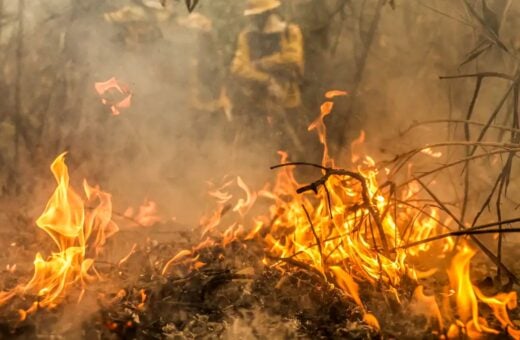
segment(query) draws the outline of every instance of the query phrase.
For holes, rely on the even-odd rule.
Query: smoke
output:
[[[228,121],[229,114],[220,102],[222,89],[233,80],[229,73],[229,66],[235,50],[237,33],[248,23],[242,15],[243,3],[201,2],[195,15],[189,16],[182,3],[169,1],[165,10],[144,7],[137,1],[95,1],[88,4],[57,0],[43,4],[26,4],[24,15],[24,31],[21,92],[25,133],[19,138],[26,142],[24,157],[19,157],[29,178],[47,174],[46,167],[59,152],[67,150],[80,175],[99,183],[114,195],[116,207],[121,210],[147,199],[157,200],[164,214],[194,224],[201,212],[206,180],[217,181],[227,174],[241,175],[253,188],[258,188],[273,175],[267,168],[277,162],[277,143],[264,131],[253,126],[239,127]],[[469,21],[462,5],[436,1],[427,5],[404,1],[382,7],[375,34],[369,35],[377,5],[347,4],[343,11],[335,11],[334,3],[294,0],[285,2],[281,14],[287,19],[300,25],[305,35],[306,73],[302,86],[305,97],[301,114],[308,123],[316,116],[324,91],[334,89],[353,91],[350,98],[338,100],[335,112],[327,119],[331,144],[344,141],[336,156],[346,157],[348,144],[358,136],[361,129],[367,132],[368,151],[378,157],[382,144],[385,152],[396,153],[408,147],[446,139],[451,133],[443,125],[429,126],[419,129],[420,138],[413,134],[403,137],[398,133],[413,121],[433,118],[462,117],[471,93],[470,81],[440,81],[438,76],[461,72],[457,67],[479,37],[466,25]],[[132,105],[119,116],[113,116],[94,91],[93,84],[114,77],[127,85],[133,94]],[[7,52],[4,70],[7,90],[12,100],[5,104],[7,112],[15,108],[14,90],[10,85],[15,83],[18,63],[13,52]],[[2,121],[2,160],[14,169],[13,123],[7,119]],[[2,43],[14,50],[17,32],[15,23],[8,20],[2,31]],[[315,136],[305,139],[307,151],[301,160],[314,161],[319,159],[320,150]],[[500,87],[491,84],[483,99],[483,108],[491,107]],[[8,1],[2,9],[8,19],[17,16],[17,7]],[[236,139],[237,129],[256,137],[245,141]],[[8,171],[2,171],[2,183],[9,182]],[[362,52],[369,42],[370,48],[366,59]],[[488,59],[494,61],[498,56],[490,55]]]
[[[137,0],[89,1],[59,0],[35,2],[26,0],[23,16],[22,60],[17,58],[19,20],[15,1],[2,1],[0,36],[2,68],[0,91],[6,100],[0,104],[0,185],[4,188],[6,201],[13,196],[9,185],[18,181],[27,216],[25,229],[32,230],[31,219],[40,213],[53,185],[48,166],[61,151],[69,151],[73,179],[77,184],[83,177],[112,194],[116,210],[121,212],[148,199],[158,203],[160,213],[166,221],[174,217],[179,224],[196,226],[199,218],[211,205],[206,197],[207,181],[219,182],[225,175],[239,175],[255,191],[275,176],[268,168],[278,162],[278,145],[265,131],[253,126],[235,126],[220,101],[225,84],[233,81],[228,72],[238,33],[248,22],[242,15],[243,1],[201,0],[195,16],[189,16],[182,2],[168,1],[166,10],[145,9]],[[438,76],[472,72],[493,64],[493,71],[509,70],[511,66],[497,53],[486,54],[479,65],[458,66],[478,41],[479,33],[470,24],[462,3],[447,1],[395,1],[395,7],[383,6],[375,35],[368,37],[376,5],[349,2],[344,10],[336,11],[336,1],[310,0],[286,0],[282,12],[285,18],[299,24],[305,34],[306,76],[302,83],[305,107],[300,112],[308,122],[317,116],[324,92],[333,89],[351,91],[351,96],[337,101],[336,109],[327,120],[332,145],[341,139],[345,144],[336,146],[340,158],[347,159],[348,145],[358,136],[361,129],[366,131],[366,151],[377,159],[389,158],[412,147],[463,135],[462,127],[449,130],[442,124],[421,127],[404,136],[398,133],[415,121],[435,119],[464,119],[473,88],[472,80],[440,80]],[[94,84],[113,77],[125,83],[133,94],[131,107],[114,116],[95,91]],[[474,120],[486,120],[507,84],[493,80],[486,84]],[[513,2],[503,26],[504,39],[516,47],[517,16],[520,3]],[[487,163],[476,170],[477,192],[493,183]],[[320,160],[317,137],[310,136],[304,161]],[[19,156],[16,151],[16,91],[21,97],[22,132],[18,132]],[[238,318],[229,332],[229,337],[247,335],[251,332]],[[244,140],[236,139],[238,129],[255,137]],[[365,61],[361,53],[370,37],[370,50]],[[0,231],[9,227],[9,218],[0,218]],[[139,8],[134,14],[124,8]]]

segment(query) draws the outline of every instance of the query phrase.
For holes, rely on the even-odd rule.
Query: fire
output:
[[[127,86],[118,81],[114,76],[108,80],[103,82],[96,82],[94,85],[95,90],[101,98],[101,103],[109,107],[113,115],[116,116],[121,114],[121,110],[129,108],[131,106],[132,98],[132,94]],[[117,99],[110,99],[107,95],[112,92],[118,93],[124,97]]]
[[[17,295],[24,296],[38,296],[36,300],[29,309],[20,311],[21,319],[40,308],[53,308],[63,300],[66,292],[74,286],[81,287],[80,300],[83,295],[87,283],[96,279],[98,275],[93,265],[95,256],[100,253],[107,239],[118,231],[118,227],[111,219],[112,209],[111,196],[96,187],[91,187],[85,180],[83,185],[86,196],[85,201],[74,191],[70,185],[68,169],[65,163],[65,152],[55,159],[51,166],[51,170],[57,182],[57,186],[40,217],[36,221],[37,226],[48,234],[54,242],[58,250],[46,258],[41,253],[37,253],[34,262],[34,273],[32,278],[27,284],[19,285],[10,291],[0,293],[0,305],[4,304]],[[95,208],[88,208],[92,204]]]
[[[363,300],[361,289],[365,283],[384,288],[401,304],[397,288],[402,287],[405,278],[417,283],[410,308],[428,317],[436,334],[446,334],[450,339],[464,334],[471,338],[481,337],[485,334],[498,334],[499,330],[490,327],[479,312],[479,302],[488,305],[503,328],[514,338],[520,338],[520,333],[508,315],[508,310],[515,308],[517,301],[516,293],[501,293],[491,297],[484,296],[470,281],[470,262],[475,252],[467,245],[456,247],[455,238],[444,238],[427,243],[419,242],[443,233],[453,222],[449,216],[443,218],[439,208],[429,205],[419,207],[407,202],[421,195],[421,187],[413,181],[403,189],[393,190],[391,184],[380,185],[381,179],[391,171],[387,169],[379,169],[373,159],[359,152],[365,138],[364,131],[352,144],[353,171],[333,169],[335,162],[328,154],[327,133],[324,118],[333,112],[335,97],[347,95],[342,91],[329,91],[319,116],[307,129],[316,132],[323,147],[322,165],[311,165],[322,170],[323,179],[306,186],[297,181],[294,174],[295,165],[287,164],[288,154],[280,151],[281,165],[273,186],[268,185],[257,193],[250,190],[241,179],[237,178],[237,184],[245,193],[245,197],[234,201],[234,196],[229,193],[232,180],[209,193],[218,201],[217,210],[200,220],[204,238],[212,235],[223,247],[235,240],[261,240],[268,255],[262,262],[266,265],[286,270],[284,259],[301,263],[321,274],[324,279],[338,288],[361,308],[365,322],[375,328],[380,328],[379,322]],[[440,297],[426,295],[418,281],[433,275],[442,275],[441,264],[455,252],[448,274],[450,285]],[[165,265],[163,275],[175,264],[197,261],[197,250],[182,250]],[[270,201],[269,214],[246,218],[255,202],[261,199]],[[221,228],[225,222],[224,215],[230,212],[238,214],[230,226]],[[443,155],[429,150],[425,153],[435,159]],[[215,244],[207,239],[197,247]],[[415,242],[414,247],[401,247]]]
[[[450,328],[453,334],[465,333],[471,338],[478,338],[482,333],[495,334],[500,334],[498,330],[489,327],[486,320],[479,316],[479,302],[486,304],[492,310],[494,315],[504,329],[506,329],[511,337],[516,339],[520,338],[520,332],[516,330],[516,326],[509,318],[508,311],[517,307],[517,297],[516,292],[504,293],[500,293],[494,296],[490,297],[485,296],[477,287],[472,284],[470,274],[470,264],[472,257],[477,253],[468,244],[462,244],[459,250],[453,259],[450,269],[448,271],[451,287],[455,292],[455,296],[458,319]]]
[[[421,150],[421,152],[427,155],[428,155],[433,158],[441,158],[442,156],[442,152],[435,152],[430,148],[425,148]]]
[[[154,200],[145,199],[143,203],[139,207],[136,212],[133,207],[128,207],[125,211],[123,216],[136,222],[139,226],[148,227],[154,226],[156,224],[162,222],[163,219],[159,216],[157,204]]]
[[[326,138],[326,126],[324,120],[325,117],[329,115],[332,111],[334,107],[334,103],[332,99],[339,96],[346,96],[348,93],[344,91],[333,90],[326,93],[325,96],[328,100],[324,102],[321,106],[320,111],[320,116],[313,122],[308,126],[308,131],[316,130],[318,134],[319,139],[324,148],[322,164],[325,166],[334,166],[333,160],[329,158],[328,148]]]

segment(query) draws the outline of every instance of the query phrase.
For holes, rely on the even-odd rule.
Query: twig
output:
[[[485,157],[489,157],[489,156],[501,154],[513,152],[520,152],[520,147],[515,148],[508,150],[498,150],[492,151],[482,154],[475,155],[458,160],[444,165],[431,170],[426,172],[424,172],[412,179],[405,181],[397,186],[399,188],[408,185],[416,180],[416,178],[423,178],[443,170],[451,167],[459,165],[464,163],[468,160],[474,160]]]
[[[327,180],[332,176],[347,176],[359,182],[362,187],[361,193],[364,205],[366,207],[374,221],[378,230],[385,256],[389,256],[387,239],[382,223],[380,214],[372,204],[367,183],[365,177],[359,173],[340,169],[335,169],[327,168],[323,177],[316,181],[310,184],[297,189],[297,193],[300,194],[310,190],[317,194],[319,186],[324,186]]]
[[[435,120],[430,120],[417,122],[417,121],[409,125],[406,129],[399,132],[399,136],[402,136],[408,133],[412,130],[418,127],[431,124],[448,123],[452,123],[470,125],[483,126],[487,125],[484,123],[470,120],[456,119],[437,119]],[[503,131],[520,132],[520,129],[517,129],[505,126],[491,124],[490,128],[501,130]]]
[[[512,228],[508,229],[496,228],[494,229],[484,229],[476,230],[472,229],[460,230],[438,235],[422,240],[417,241],[410,243],[398,247],[395,249],[405,249],[432,242],[451,237],[469,236],[476,235],[488,234],[492,234],[499,233],[497,234],[510,233],[520,233],[520,228]],[[516,219],[516,222],[520,222],[520,219]],[[494,223],[498,225],[500,223]],[[504,224],[503,222],[500,224]]]
[[[272,170],[284,167],[291,166],[308,166],[318,168],[322,170],[327,170],[329,169],[325,167],[318,164],[305,162],[288,162],[290,163],[277,164],[279,165],[271,166],[270,169]]]
[[[332,206],[332,202],[330,193],[328,188],[325,182],[323,186],[323,187],[325,191],[327,199],[327,203],[329,212],[329,217],[331,221],[332,223],[333,221]]]
[[[512,81],[515,81],[515,78],[509,75],[504,73],[494,72],[480,72],[482,73],[466,74],[461,75],[445,76],[440,76],[439,79],[443,80],[452,79],[473,78],[485,78],[490,77],[499,78]]]
[[[469,183],[470,175],[470,163],[468,160],[465,165],[464,188],[464,193],[462,206],[461,211],[461,221],[464,221],[469,197],[469,191],[470,181]],[[475,105],[479,95],[482,83],[483,78],[478,76],[476,83],[475,88],[466,116],[466,120],[469,121],[473,114]],[[465,123],[464,126],[465,139],[469,142],[471,139],[469,124]],[[469,145],[466,149],[466,156],[472,156]]]
[[[431,10],[436,13],[451,19],[461,24],[472,27],[474,26],[464,21],[460,19],[443,12],[433,7],[431,7],[421,2],[418,2],[419,5]]]
[[[427,243],[446,238],[453,236],[465,236],[471,234],[483,234],[494,233],[497,231],[488,231],[491,230],[497,230],[495,229],[488,229],[486,233],[484,229],[497,226],[499,225],[499,222],[492,222],[461,230],[448,232],[448,233],[437,235],[423,240],[415,241],[415,242],[400,246],[395,249],[391,249],[391,251],[395,251],[397,249],[404,249]],[[290,256],[283,258],[277,258],[280,259],[290,259],[295,257],[303,253],[307,250],[319,246],[316,244],[311,244],[303,250],[298,251]],[[323,244],[332,241],[342,238],[352,233],[350,230],[349,232],[334,236],[323,240]],[[507,224],[520,223],[520,217],[501,221],[502,224]],[[420,209],[416,207],[418,210]],[[423,214],[427,215],[426,213]]]
[[[472,225],[475,225],[479,219],[491,202],[492,199],[496,191],[500,184],[502,178],[506,170],[506,167],[504,166],[501,171],[494,184],[490,192],[486,198],[486,199],[479,210],[475,216],[473,220]]]
[[[302,207],[305,213],[309,223],[313,234],[316,240],[317,246],[318,244],[318,249],[320,256],[320,260],[322,268],[323,273],[325,273],[325,265],[324,261],[323,256],[322,244],[313,224],[311,217],[304,204],[302,204]],[[326,276],[324,275],[325,280],[326,280]]]
[[[507,149],[509,153],[509,151],[518,151],[516,150],[510,150],[516,148],[520,149],[520,144],[501,143],[493,142],[471,141],[454,141],[450,142],[445,142],[430,144],[420,147],[411,150],[395,157],[391,161],[381,162],[383,164],[396,163],[389,176],[391,177],[401,170],[404,165],[408,163],[411,159],[417,155],[422,153],[425,149],[429,149],[442,147],[453,146],[461,146],[466,147],[471,146],[490,147]]]
[[[489,118],[488,121],[481,131],[477,140],[478,142],[482,141],[487,131],[498,114],[501,110],[506,101],[510,94],[517,85],[517,80],[514,81],[516,82],[512,84],[508,89],[497,106],[494,111]],[[472,155],[475,153],[477,146],[474,146],[470,154]]]
[[[471,234],[469,234],[472,240],[497,266],[501,267],[502,270],[507,273],[511,280],[518,284],[520,282],[517,278],[501,261],[498,257],[494,254],[479,240]],[[457,224],[462,231],[466,231],[466,227],[464,225],[436,196],[421,180],[416,178],[417,181],[423,188],[442,208]]]

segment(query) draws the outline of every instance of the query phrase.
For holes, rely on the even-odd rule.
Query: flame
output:
[[[159,216],[158,211],[157,204],[154,200],[145,199],[138,209],[136,213],[132,207],[128,207],[125,211],[123,215],[127,218],[131,219],[139,224],[140,226],[149,227],[153,226],[158,223],[162,222],[162,218]]]
[[[348,95],[348,93],[347,91],[337,90],[332,90],[325,93],[325,98],[330,99],[334,99],[332,98],[340,96],[344,96]]]
[[[126,109],[130,107],[132,102],[132,94],[126,85],[124,85],[118,81],[114,76],[108,80],[103,82],[96,82],[94,85],[95,90],[101,98],[101,103],[109,107],[111,111],[114,116],[120,115],[122,109]],[[114,90],[119,94],[125,96],[121,99],[117,100],[110,100],[104,96],[109,93],[113,90]]]
[[[127,262],[130,257],[136,252],[137,248],[137,243],[134,243],[129,253],[118,262],[118,266],[122,266],[125,262]]]
[[[171,265],[178,262],[182,262],[180,260],[184,259],[187,257],[192,255],[194,253],[190,250],[186,250],[183,250],[178,253],[171,259],[167,262],[163,268],[162,273],[163,276],[168,270]]]
[[[430,148],[429,147],[421,150],[422,153],[427,155],[433,158],[441,158],[443,154],[441,153],[443,152],[435,152]]]
[[[138,310],[143,311],[145,308],[145,303],[147,299],[147,295],[144,289],[141,289],[139,292],[141,302],[138,304],[137,308]]]
[[[498,330],[489,327],[486,320],[479,316],[479,302],[486,304],[492,310],[495,317],[507,331],[511,337],[516,339],[520,338],[520,331],[516,329],[516,325],[510,320],[507,310],[513,309],[517,307],[517,296],[516,292],[504,293],[498,293],[497,295],[490,297],[485,296],[478,288],[471,283],[470,270],[470,264],[472,257],[477,253],[468,244],[462,244],[458,252],[454,257],[450,268],[448,272],[451,286],[455,293],[458,321],[449,327],[455,335],[465,331],[469,338],[477,338],[481,337],[482,333],[499,334]]]
[[[78,284],[81,289],[80,300],[83,295],[87,283],[96,279],[98,275],[93,266],[95,257],[100,253],[108,238],[118,231],[118,227],[111,219],[112,208],[110,195],[101,191],[98,187],[92,187],[84,180],[84,190],[87,197],[85,201],[70,187],[68,169],[65,163],[65,152],[55,159],[51,166],[51,170],[57,182],[57,186],[40,217],[36,221],[37,226],[48,234],[56,245],[58,251],[54,252],[46,258],[40,253],[36,254],[34,262],[34,273],[32,279],[26,284],[17,286],[13,290],[0,293],[0,305],[5,303],[17,295],[34,295],[39,298],[26,310],[20,310],[20,318],[25,319],[27,315],[41,308],[52,308],[61,302],[70,288]],[[87,208],[85,203],[97,204],[93,209]]]
[[[244,191],[246,195],[246,199],[239,199],[235,206],[234,205],[233,211],[239,212],[240,216],[244,216],[254,204],[256,200],[256,193],[252,193],[248,186],[247,186],[240,176],[237,179],[237,185]]]
[[[284,259],[303,264],[318,272],[361,308],[364,322],[379,330],[379,322],[364,302],[360,288],[367,283],[384,289],[400,303],[399,288],[406,277],[416,282],[434,275],[442,275],[439,264],[455,253],[448,275],[451,285],[438,297],[424,295],[424,286],[417,284],[410,308],[428,317],[437,334],[447,334],[448,338],[462,336],[481,337],[485,334],[497,334],[499,331],[488,326],[486,321],[479,315],[478,302],[487,304],[504,329],[514,338],[519,338],[520,333],[506,312],[516,307],[517,298],[515,292],[487,297],[471,284],[469,273],[470,261],[475,252],[468,246],[457,248],[454,238],[445,238],[407,248],[401,246],[434,237],[444,232],[454,222],[448,217],[443,218],[439,208],[426,205],[421,207],[406,203],[410,200],[418,199],[421,194],[421,187],[413,182],[398,191],[386,190],[379,184],[382,177],[391,172],[383,167],[381,174],[374,159],[360,152],[366,133],[362,133],[352,144],[352,163],[355,167],[352,172],[332,174],[319,185],[309,188],[315,192],[298,194],[298,189],[304,186],[296,180],[293,165],[280,168],[272,185],[268,184],[257,193],[252,192],[239,177],[235,183],[245,193],[245,197],[234,202],[230,192],[231,181],[209,193],[217,200],[217,210],[200,220],[205,240],[198,248],[211,245],[215,242],[224,247],[237,239],[262,241],[267,255],[261,262],[265,265],[270,265],[284,271]],[[347,94],[342,91],[332,91],[327,93],[318,118],[308,127],[309,131],[316,130],[323,147],[322,167],[325,174],[335,163],[328,153],[327,134],[324,118],[332,112],[334,106],[333,97]],[[171,265],[186,262],[186,257],[198,257],[196,248],[182,251],[171,259],[163,269],[163,275]],[[270,202],[268,213],[246,219],[258,197]],[[236,214],[231,219],[235,222],[225,228],[221,228],[225,221],[224,214]],[[279,151],[280,161],[284,165],[288,159],[287,153]],[[208,243],[210,232],[216,241]],[[435,158],[443,154],[429,154]]]
[[[320,141],[324,148],[322,164],[326,166],[334,167],[334,161],[329,157],[328,148],[326,140],[326,126],[324,120],[325,117],[331,113],[334,107],[334,102],[331,100],[335,97],[340,96],[346,96],[348,93],[344,91],[336,91],[330,91],[325,94],[325,96],[328,100],[324,102],[321,106],[320,111],[320,116],[313,122],[308,126],[308,131],[316,130]]]

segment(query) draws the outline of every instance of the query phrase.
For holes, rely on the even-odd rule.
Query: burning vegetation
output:
[[[383,165],[364,155],[352,154],[352,170],[338,169],[328,153],[326,127],[322,119],[334,109],[334,97],[348,94],[341,91],[327,92],[320,116],[309,127],[309,131],[315,130],[324,150],[322,164],[287,161],[287,153],[280,151],[281,163],[273,168],[279,171],[274,183],[254,193],[240,177],[211,190],[210,195],[218,201],[214,212],[200,220],[202,242],[187,249],[181,250],[168,260],[155,261],[148,270],[154,271],[143,289],[134,288],[133,298],[123,289],[105,303],[108,309],[124,299],[134,299],[124,313],[132,314],[132,320],[116,320],[108,311],[103,322],[108,332],[146,336],[151,330],[141,329],[140,314],[153,311],[154,304],[162,305],[165,298],[182,298],[187,288],[175,289],[177,283],[202,285],[202,294],[211,293],[221,285],[243,280],[254,285],[274,284],[270,289],[283,291],[285,285],[295,287],[308,280],[314,285],[312,289],[344,301],[341,308],[357,310],[358,322],[366,327],[364,331],[353,325],[336,335],[375,336],[383,331],[389,317],[372,300],[383,294],[386,301],[427,320],[427,328],[432,335],[450,339],[508,335],[512,338],[520,338],[520,332],[508,313],[517,307],[517,295],[515,291],[487,294],[475,284],[470,272],[471,262],[479,246],[495,263],[497,258],[474,237],[472,232],[496,233],[489,225],[465,228],[418,177],[400,184],[391,181],[395,171],[389,161]],[[23,298],[22,302],[13,305],[29,305],[18,309],[19,318],[17,324],[26,322],[28,317],[42,309],[55,310],[73,292],[80,304],[88,284],[103,277],[94,267],[95,262],[109,238],[119,231],[112,219],[111,195],[83,181],[84,199],[71,188],[64,153],[56,158],[51,167],[57,186],[44,211],[35,223],[54,240],[57,250],[47,257],[36,253],[33,278],[2,293],[0,302],[6,308],[13,300]],[[159,222],[153,202],[145,202],[134,219],[133,209],[129,208],[123,216],[145,227]],[[297,182],[294,171],[296,167],[311,167],[322,173],[322,178],[306,185]],[[425,191],[438,205],[420,206],[416,203],[424,196]],[[135,243],[129,254],[120,260],[118,266],[143,253],[137,252]],[[167,323],[159,329],[167,333],[179,331],[174,323]],[[248,258],[237,262],[236,253],[246,253]],[[425,147],[426,155],[432,155],[431,147]],[[364,133],[354,144],[363,143]],[[178,301],[180,308],[186,307],[186,302]],[[241,195],[230,194],[236,187]],[[199,304],[208,304],[204,295]],[[462,232],[451,232],[457,226]],[[175,309],[176,303],[172,302],[169,308]]]
[[[37,226],[46,232],[54,242],[58,250],[45,257],[37,252],[34,262],[34,275],[28,283],[19,285],[9,291],[3,292],[0,296],[0,303],[4,305],[16,296],[29,297],[34,296],[35,301],[31,303],[30,308],[18,310],[22,321],[26,319],[28,313],[33,313],[42,308],[53,309],[58,305],[71,287],[78,286],[82,289],[78,298],[80,302],[86,285],[97,278],[98,274],[93,266],[95,257],[100,253],[108,238],[118,231],[118,227],[112,220],[112,209],[111,196],[96,187],[91,187],[85,179],[83,186],[86,198],[81,198],[70,186],[68,169],[65,163],[65,154],[58,156],[51,166],[51,170],[57,182],[57,186],[43,213],[36,221]],[[93,208],[88,208],[88,204],[93,204]]]
[[[204,1],[136,1],[114,8],[104,4],[101,13],[72,1],[71,23],[82,10],[117,28],[107,51],[123,51],[112,65],[88,78],[65,79],[63,84],[83,83],[91,95],[84,104],[74,101],[71,88],[63,90],[63,111],[69,113],[84,106],[100,114],[79,118],[76,124],[64,115],[55,129],[26,116],[21,87],[24,76],[24,0],[17,5],[18,54],[11,121],[0,119],[0,128],[13,127],[12,164],[0,154],[0,169],[5,172],[2,204],[31,205],[22,215],[6,215],[13,226],[1,246],[0,258],[6,265],[0,281],[0,337],[21,338],[152,339],[236,338],[471,339],[520,339],[517,265],[512,261],[517,253],[518,163],[520,148],[520,50],[503,26],[517,22],[506,18],[508,11],[520,12],[510,1],[461,1],[462,18],[422,5],[430,11],[471,27],[478,37],[476,46],[463,56],[456,74],[440,78],[448,87],[450,116],[417,121],[397,119],[398,136],[383,131],[391,119],[374,116],[380,125],[358,120],[358,114],[384,105],[373,99],[374,75],[385,61],[369,59],[371,45],[388,46],[385,34],[376,35],[385,12],[401,8],[395,1],[379,1],[359,6],[350,1],[246,0],[238,11],[248,24],[236,28],[232,52],[214,47],[227,39],[213,32],[227,30],[216,7],[204,7]],[[163,84],[155,78],[172,76],[163,69],[154,69],[154,78],[142,85],[129,74],[116,74],[119,58],[133,56],[137,65],[151,55],[143,46],[160,46],[167,26],[186,30],[178,41],[166,41],[177,48],[198,46],[191,62],[177,65],[178,93],[164,92],[166,109],[187,110],[195,117],[187,123],[158,116],[136,117],[136,111],[154,112],[165,108],[154,94]],[[196,215],[160,197],[167,186],[181,189],[177,203],[193,202],[198,222],[182,223],[165,210],[165,201],[183,217]],[[194,132],[169,163],[159,161],[172,146],[153,149],[154,141],[170,134],[180,141],[186,136],[171,127]],[[337,72],[336,50],[352,52],[355,68],[346,86],[329,74]],[[275,155],[268,182],[254,178],[265,171],[245,166],[246,157],[260,158],[263,150]],[[349,30],[359,30],[360,50],[346,42],[343,26],[348,10],[364,19]],[[48,155],[56,185],[52,192],[41,177],[29,178]],[[199,152],[206,171],[181,169]],[[318,13],[326,13],[325,25],[309,25],[303,14]],[[78,191],[75,176],[84,174],[114,194],[114,209],[111,194],[83,180]],[[190,191],[194,180],[207,183],[203,198]],[[73,47],[68,33],[58,37],[64,52]],[[42,211],[34,212],[42,192],[51,195]],[[2,9],[13,10],[0,0],[0,45],[5,18]],[[189,174],[164,175],[164,163]],[[499,64],[501,68],[483,72],[473,63],[483,60],[484,67]],[[226,152],[211,156],[207,145],[214,149],[224,145]],[[227,175],[222,177],[216,158],[223,158]],[[433,126],[448,124],[447,139]],[[323,51],[332,33],[337,34],[336,42]],[[319,49],[311,43],[318,37],[326,38]],[[134,195],[142,180],[146,195]],[[222,75],[218,63],[229,65],[229,71]],[[469,65],[475,66],[475,72],[459,72]],[[67,67],[79,66],[79,58],[69,62]],[[313,11],[294,8],[314,4]],[[115,182],[121,172],[129,181]],[[38,144],[35,135],[53,146]],[[212,130],[224,131],[224,136],[211,135]]]

